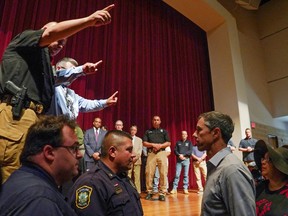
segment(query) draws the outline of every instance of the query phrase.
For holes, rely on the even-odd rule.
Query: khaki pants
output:
[[[141,164],[134,164],[132,169],[130,170],[129,170],[128,174],[131,179],[132,177],[132,173],[133,171],[134,179],[134,183],[136,187],[138,193],[141,193],[141,185],[140,180],[141,168]]]
[[[167,177],[168,169],[167,158],[167,154],[165,151],[161,151],[156,154],[152,152],[148,154],[146,168],[146,185],[147,191],[148,193],[152,193],[153,187],[153,180],[155,172],[156,166],[157,165],[159,170],[160,176],[160,189],[159,194],[165,194],[167,191]]]
[[[193,161],[193,165],[194,171],[196,178],[196,182],[199,190],[203,190],[201,175],[201,172],[206,183],[207,172],[207,168],[206,161],[202,161],[199,165],[199,163],[195,161]]]
[[[22,151],[26,137],[27,132],[30,126],[35,123],[38,118],[36,114],[33,110],[29,109],[24,110],[22,116],[20,120],[13,120],[12,111],[12,106],[8,105],[5,103],[0,103],[0,164],[2,168],[2,177],[3,175],[2,183],[4,183],[7,179],[14,171],[20,167],[20,155]]]

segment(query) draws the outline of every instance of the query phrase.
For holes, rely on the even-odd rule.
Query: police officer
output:
[[[37,119],[37,115],[46,112],[50,105],[52,96],[54,92],[54,81],[52,68],[50,62],[52,57],[59,53],[66,43],[66,38],[76,33],[85,28],[92,26],[101,26],[111,22],[111,17],[108,11],[112,9],[115,5],[111,5],[101,10],[97,11],[87,17],[59,22],[51,22],[45,25],[42,29],[36,30],[27,30],[17,35],[9,44],[3,55],[0,71],[0,141],[0,164],[2,165],[3,177],[4,182],[10,174],[20,166],[19,156],[23,148],[25,137],[28,129]],[[12,82],[16,87],[22,89],[23,95],[17,97],[7,90],[7,81]],[[12,114],[13,109],[19,111]],[[24,93],[27,87],[27,94]]]
[[[165,148],[171,145],[169,136],[167,131],[161,128],[160,129],[161,120],[159,116],[153,116],[152,123],[153,127],[145,132],[143,139],[143,145],[148,148],[148,155],[146,167],[146,186],[148,194],[145,199],[148,200],[152,200],[153,193],[153,179],[156,167],[157,164],[160,174],[160,182],[159,201],[165,201],[165,195],[167,191],[167,178],[168,168],[167,155],[165,151]]]
[[[69,202],[79,216],[83,215],[88,216],[120,215],[139,216],[143,215],[142,204],[141,206],[140,197],[135,186],[127,175],[128,170],[131,169],[135,156],[132,152],[133,148],[132,137],[125,132],[118,130],[111,130],[106,134],[102,143],[101,154],[101,158],[94,168],[79,177],[73,186]]]

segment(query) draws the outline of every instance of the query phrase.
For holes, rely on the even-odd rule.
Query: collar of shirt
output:
[[[158,131],[163,132],[165,130],[163,129],[159,127],[160,128],[151,128],[150,131]]]
[[[24,162],[22,166],[21,165],[20,170],[24,170],[24,171],[32,173],[37,176],[41,178],[48,183],[58,190],[58,186],[54,179],[48,172],[38,165],[32,162],[27,162],[29,161],[25,162]]]
[[[224,157],[225,157],[229,154],[231,154],[230,148],[229,147],[225,147],[227,148],[224,148],[218,152],[208,161],[207,167],[210,171],[214,166],[214,168],[218,166]]]
[[[96,169],[96,170],[101,169],[105,172],[110,179],[116,178],[120,179],[125,178],[127,177],[127,173],[124,172],[119,174],[116,174],[113,172],[112,171],[104,162],[100,160],[97,164],[99,166]]]

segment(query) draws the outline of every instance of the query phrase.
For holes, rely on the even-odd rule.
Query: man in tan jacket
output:
[[[136,125],[132,125],[130,128],[130,133],[133,139],[132,141],[133,143],[133,152],[136,156],[133,160],[133,165],[132,169],[130,169],[128,174],[131,179],[132,177],[132,172],[134,176],[134,183],[136,187],[139,194],[141,193],[140,175],[141,173],[141,157],[143,144],[142,143],[142,139],[136,136],[137,131],[137,127]]]

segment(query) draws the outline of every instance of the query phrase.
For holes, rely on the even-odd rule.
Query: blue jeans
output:
[[[189,183],[189,170],[190,162],[190,158],[188,158],[180,162],[177,161],[176,166],[176,172],[175,177],[173,183],[173,189],[177,189],[180,177],[181,171],[182,171],[182,167],[184,167],[183,185],[183,189],[188,189]]]
[[[153,192],[158,192],[158,189],[160,176],[159,170],[157,165],[156,167],[155,172],[153,180]],[[167,175],[167,191],[169,187],[168,177]]]

